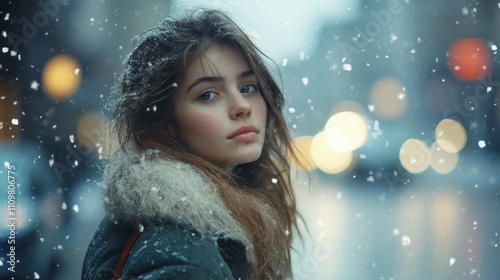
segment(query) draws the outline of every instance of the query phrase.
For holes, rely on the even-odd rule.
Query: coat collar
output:
[[[251,245],[241,226],[230,214],[216,186],[199,170],[192,165],[187,163],[167,158],[155,149],[142,152],[132,149],[126,153],[120,150],[106,166],[103,177],[103,196],[105,209],[109,217],[116,222],[123,222],[136,225],[166,221],[177,223],[196,229],[206,236],[216,240],[221,236],[241,241],[247,248]]]

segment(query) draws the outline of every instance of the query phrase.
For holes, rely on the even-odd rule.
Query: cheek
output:
[[[217,119],[212,116],[208,114],[198,113],[190,113],[186,114],[183,114],[179,120],[178,118],[180,133],[184,140],[190,143],[197,140],[205,140],[212,135],[213,135],[219,125]]]
[[[267,107],[265,102],[263,98],[261,98],[258,105],[256,107],[256,113],[257,113],[260,120],[264,122],[264,124],[266,123],[267,115]]]

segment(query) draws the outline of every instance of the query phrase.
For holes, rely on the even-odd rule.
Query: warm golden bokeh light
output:
[[[438,173],[442,174],[446,174],[452,171],[457,165],[459,161],[459,155],[456,153],[449,153],[443,149],[435,142],[431,147],[431,167]]]
[[[349,167],[353,160],[353,154],[351,151],[342,153],[340,153],[332,148],[327,142],[326,136],[324,130],[314,136],[311,145],[311,155],[317,167],[326,173],[333,174],[339,173],[345,170]]]
[[[390,120],[396,119],[400,117],[404,114],[406,110],[407,102],[406,94],[404,91],[403,85],[398,81],[392,78],[384,78],[374,83],[371,90],[371,102],[373,106],[373,112],[383,119]]]
[[[365,111],[362,106],[358,103],[354,101],[348,100],[342,100],[344,101],[337,102],[333,107],[331,113],[331,115],[333,115],[341,112],[348,111],[357,113],[361,115],[365,115]]]
[[[71,97],[77,90],[81,82],[81,71],[79,63],[72,57],[67,55],[57,55],[50,59],[45,66],[42,73],[42,82],[44,91],[54,100],[59,101],[65,100]]]
[[[314,137],[308,136],[302,136],[296,138],[293,140],[294,146],[293,148],[296,155],[299,157],[300,163],[296,162],[292,157],[292,164],[298,167],[307,171],[311,171],[316,168],[314,161],[311,154],[311,144]]]
[[[335,114],[331,117],[326,124],[324,133],[327,141],[331,148],[339,153],[343,153],[355,150],[356,149],[363,145],[366,139],[368,131],[367,127],[367,123],[364,117],[357,113],[348,111]]]
[[[456,153],[460,152],[465,145],[467,140],[466,132],[463,126],[458,122],[452,119],[443,119],[437,126],[435,130],[435,135],[437,144],[445,151],[451,153]]]
[[[82,114],[78,120],[77,129],[77,137],[78,145],[83,148],[87,151],[96,150],[96,152],[101,145],[102,132],[103,126],[106,120],[104,116],[98,112],[92,111]]]
[[[420,173],[424,171],[429,167],[430,163],[430,150],[427,144],[421,140],[415,139],[409,139],[404,142],[400,150],[399,156],[401,164],[407,171],[411,173],[416,174]]]
[[[21,105],[19,101],[22,100],[19,89],[18,88],[13,80],[5,79],[0,81],[0,142],[7,142],[16,141],[20,140],[21,124]]]

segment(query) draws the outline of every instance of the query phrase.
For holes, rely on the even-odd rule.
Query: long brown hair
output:
[[[140,150],[157,149],[169,157],[190,163],[202,170],[219,188],[222,197],[227,207],[236,220],[240,223],[253,245],[252,279],[283,279],[292,275],[290,252],[293,234],[297,229],[297,214],[296,201],[290,180],[289,156],[294,157],[291,140],[281,111],[284,105],[284,98],[281,90],[270,72],[264,59],[268,59],[252,42],[233,20],[220,11],[200,9],[180,19],[165,19],[160,24],[137,37],[138,43],[125,62],[125,69],[120,82],[114,89],[120,94],[114,114],[114,120],[120,148],[125,151],[130,144],[134,144]],[[176,89],[190,63],[201,55],[213,44],[224,44],[235,48],[241,52],[254,72],[267,107],[267,120],[266,135],[261,156],[257,161],[237,166],[233,172],[229,172],[199,155],[192,152],[179,138],[173,107]]]

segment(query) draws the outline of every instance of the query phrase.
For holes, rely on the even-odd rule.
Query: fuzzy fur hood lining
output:
[[[249,249],[250,243],[241,226],[230,214],[216,186],[199,170],[190,164],[167,158],[158,151],[151,150],[140,153],[133,149],[125,153],[121,150],[106,167],[103,177],[103,190],[104,204],[107,214],[114,220],[138,225],[167,220],[194,228],[206,236],[215,240],[222,235],[243,242]],[[246,250],[248,254],[252,250]]]

